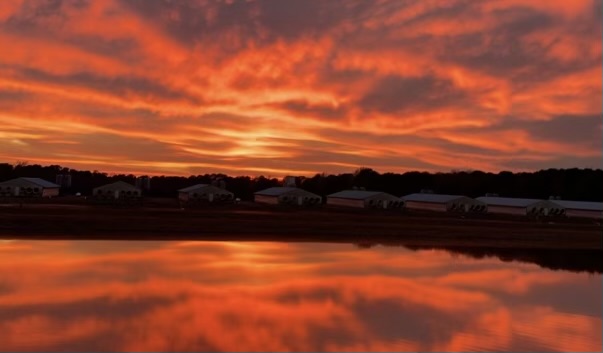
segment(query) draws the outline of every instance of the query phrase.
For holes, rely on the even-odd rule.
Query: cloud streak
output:
[[[600,167],[601,149],[599,136],[587,132],[600,131],[602,123],[590,117],[601,115],[601,4],[598,0],[521,2],[496,0],[476,2],[462,0],[409,2],[391,1],[210,1],[114,0],[100,2],[67,0],[43,2],[24,0],[0,4],[0,47],[7,48],[0,61],[0,158],[7,161],[24,160],[111,171],[183,174],[213,171],[235,174],[343,172],[358,166],[370,166],[382,171],[428,170],[433,171],[466,168],[494,171],[504,169],[522,170],[546,167]],[[564,133],[574,122],[586,135],[582,138]],[[121,153],[102,152],[110,140]],[[143,142],[154,146],[148,151],[135,147]],[[109,163],[116,156],[120,163]]]

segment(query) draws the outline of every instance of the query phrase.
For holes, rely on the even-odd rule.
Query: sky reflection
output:
[[[0,350],[14,351],[59,350],[136,351],[188,351],[211,350],[242,351],[394,351],[417,350],[425,351],[516,350],[547,351],[598,351],[602,344],[601,300],[602,292],[601,275],[546,270],[531,264],[505,263],[493,258],[476,260],[435,250],[417,251],[379,246],[369,249],[358,249],[349,244],[196,242],[2,241],[0,249]]]

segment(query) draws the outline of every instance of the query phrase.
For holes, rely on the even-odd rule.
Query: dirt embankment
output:
[[[47,239],[157,239],[174,240],[197,239],[201,240],[316,241],[365,243],[370,242],[403,242],[409,245],[423,246],[484,247],[537,249],[602,249],[602,227],[592,222],[544,222],[518,218],[466,217],[434,213],[420,214],[405,213],[398,211],[380,212],[376,211],[331,209],[286,209],[240,205],[184,210],[174,207],[113,208],[108,206],[33,204],[20,207],[3,205],[0,209],[0,238]]]

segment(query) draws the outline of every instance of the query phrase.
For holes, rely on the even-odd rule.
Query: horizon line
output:
[[[603,168],[578,167],[564,168],[557,168],[553,167],[527,171],[528,170],[508,170],[490,171],[467,168],[452,169],[447,171],[408,170],[401,172],[388,171],[382,172],[372,167],[364,166],[359,166],[353,171],[332,173],[326,172],[315,172],[309,176],[306,174],[285,173],[276,175],[266,174],[229,174],[222,172],[206,172],[203,174],[174,174],[147,172],[123,172],[107,171],[90,168],[86,169],[79,169],[59,164],[41,164],[35,163],[31,164],[26,161],[20,161],[16,163],[4,162],[0,163],[10,165],[14,168],[20,165],[27,166],[38,166],[45,168],[55,166],[80,172],[87,172],[105,174],[109,177],[124,175],[125,176],[131,175],[135,177],[141,177],[145,176],[152,177],[191,177],[218,174],[222,174],[228,177],[244,177],[257,178],[262,177],[270,179],[278,179],[290,176],[307,178],[311,178],[317,175],[336,175],[353,174],[364,169],[376,171],[379,175],[388,174],[425,173],[434,175],[439,174],[471,173],[476,172],[487,174],[500,174],[505,172],[515,174],[527,173],[532,174],[543,171],[554,170],[562,171],[575,169],[582,170],[603,171]]]

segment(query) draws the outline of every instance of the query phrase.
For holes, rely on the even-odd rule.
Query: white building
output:
[[[484,203],[468,197],[460,195],[434,194],[428,193],[414,193],[401,198],[404,202],[404,207],[413,210],[425,210],[445,212],[485,212],[487,207]]]
[[[509,198],[503,197],[494,197],[486,196],[484,197],[478,197],[477,200],[487,204],[487,213],[522,215],[562,215],[564,212],[564,208],[550,201],[535,199]]]
[[[392,208],[398,208],[402,207],[403,203],[400,199],[388,193],[375,191],[355,190],[345,190],[327,196],[327,205],[363,208],[379,208],[383,209]]]
[[[566,200],[552,200],[552,202],[556,204],[565,209],[565,216],[572,218],[584,218],[603,219],[603,203],[601,202],[570,201]]]
[[[51,197],[59,195],[60,186],[51,182],[38,178],[21,177],[0,183],[0,197]]]
[[[141,190],[133,185],[122,181],[118,181],[113,183],[104,185],[93,189],[93,198],[100,200],[133,200],[140,199],[142,196]]]
[[[224,189],[208,184],[198,184],[178,190],[178,197],[180,202],[189,204],[202,203],[220,203],[229,202],[234,200],[234,194]]]
[[[258,203],[288,205],[304,206],[313,205],[317,205],[321,203],[321,197],[317,195],[301,189],[293,187],[273,187],[254,193],[254,201]]]

